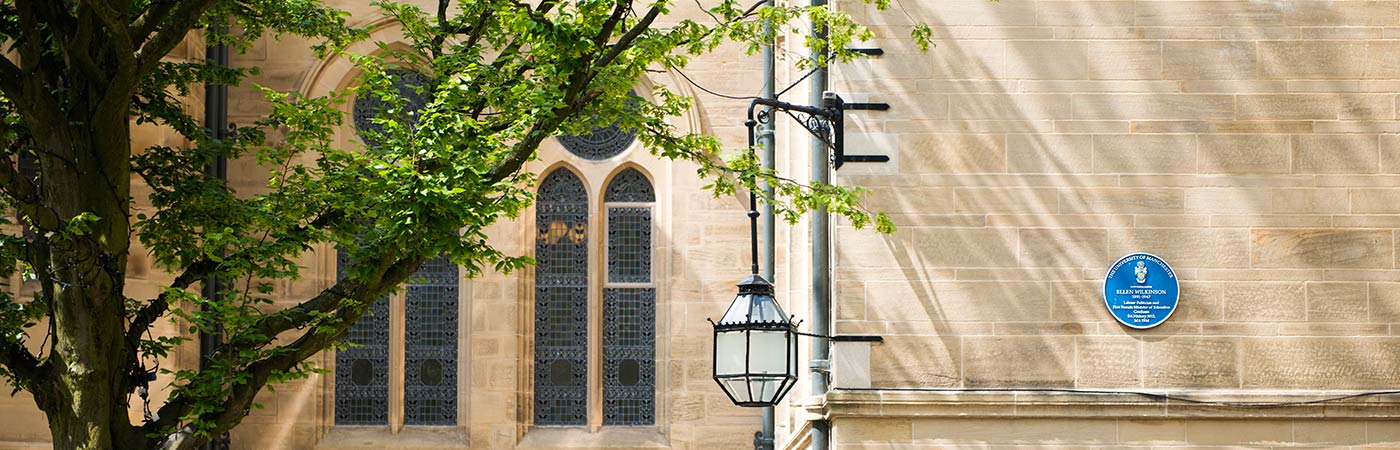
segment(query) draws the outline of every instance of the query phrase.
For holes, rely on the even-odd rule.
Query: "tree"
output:
[[[470,272],[519,269],[531,260],[492,249],[481,230],[528,207],[533,174],[520,170],[544,139],[617,122],[660,156],[694,161],[717,196],[766,181],[778,186],[775,204],[790,217],[823,205],[856,223],[890,230],[888,219],[858,209],[857,191],[824,185],[802,186],[762,170],[744,153],[726,164],[715,159],[720,144],[709,136],[679,134],[664,119],[688,108],[691,100],[659,88],[652,103],[628,96],[632,83],[648,71],[676,69],[727,40],[756,47],[766,40],[761,21],[788,25],[805,16],[831,30],[829,41],[808,40],[807,45],[846,59],[845,43],[869,34],[844,15],[823,9],[745,5],[725,0],[707,10],[713,20],[657,25],[671,2],[635,3],[631,0],[544,0],[531,4],[507,0],[439,0],[433,12],[394,2],[379,5],[402,23],[412,48],[351,57],[365,72],[355,92],[316,98],[266,91],[275,106],[270,116],[223,139],[212,138],[180,103],[191,87],[202,83],[235,84],[255,71],[165,58],[196,29],[210,42],[243,48],[267,33],[310,36],[325,57],[364,34],[345,25],[344,14],[313,0],[0,0],[0,35],[12,51],[0,61],[0,150],[0,193],[14,220],[0,240],[0,277],[21,271],[40,286],[33,298],[0,295],[0,376],[31,394],[47,416],[57,449],[189,449],[239,424],[259,390],[271,383],[307,376],[316,370],[306,359],[336,344],[375,300],[399,287],[426,260],[443,254]],[[224,338],[204,367],[175,369],[170,399],[142,424],[128,421],[128,399],[148,370],[143,362],[164,357],[187,338],[150,336],[152,323],[177,319],[194,331],[222,331]],[[284,309],[271,307],[271,280],[298,277],[297,256],[327,241],[350,251],[350,274],[322,292]],[[369,148],[341,149],[331,143],[331,130],[343,119],[335,105],[351,94],[383,100]],[[135,299],[122,295],[134,236],[175,279],[157,298]],[[255,158],[273,170],[265,194],[239,193],[203,169],[217,158]],[[131,121],[169,126],[190,140],[190,146],[131,149]],[[428,104],[411,116],[393,82],[405,68],[425,75],[418,89]],[[132,177],[151,186],[148,213],[133,214]],[[212,279],[240,283],[212,300],[193,287]],[[38,354],[26,349],[30,339],[42,339]]]

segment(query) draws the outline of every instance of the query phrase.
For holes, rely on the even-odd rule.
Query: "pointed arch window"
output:
[[[378,299],[360,320],[351,326],[345,339],[352,346],[336,351],[335,380],[335,420],[338,425],[385,425],[388,419],[389,351],[389,308],[387,299]],[[337,279],[344,279],[349,262],[348,251],[337,249]]]
[[[536,205],[535,327],[534,420],[537,425],[585,425],[587,420],[588,298],[588,195],[582,182],[571,170],[559,169],[549,174],[540,184]]]
[[[405,286],[403,293],[377,300],[366,315],[350,329],[346,339],[352,346],[336,351],[335,382],[335,424],[341,425],[412,425],[456,425],[458,414],[458,356],[459,268],[442,256],[427,261]],[[416,113],[427,101],[420,88],[429,81],[427,75],[405,70],[392,70],[387,73],[395,80],[395,89],[404,101],[405,119],[410,125],[417,122]],[[360,97],[353,104],[354,126],[367,146],[379,145],[372,136],[381,127],[373,121],[388,105],[380,98]],[[343,278],[350,262],[345,249],[337,249],[337,278]],[[404,325],[404,330],[390,329],[391,318]],[[402,355],[389,350],[403,349]]]
[[[591,201],[586,182],[570,169],[555,169],[542,180],[536,201],[534,424],[546,426],[648,426],[656,424],[656,333],[656,285],[653,278],[653,219],[656,196],[649,178],[635,167],[616,170],[596,203]],[[595,242],[603,253],[601,272],[590,273],[590,242]],[[602,312],[601,329],[590,330],[589,310]],[[590,235],[592,217],[601,221],[602,236]],[[590,417],[590,412],[601,412],[601,417]],[[589,370],[602,372],[590,378]]]
[[[645,175],[633,168],[627,168],[614,177],[605,190],[604,200],[607,222],[607,273],[603,291],[604,313],[603,342],[603,425],[652,425],[655,421],[655,317],[656,289],[652,279],[652,218],[655,196],[652,185]]]

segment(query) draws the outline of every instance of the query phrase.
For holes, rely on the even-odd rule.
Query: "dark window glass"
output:
[[[419,91],[421,87],[429,82],[427,76],[417,72],[406,70],[391,70],[386,72],[396,78],[395,87],[403,101],[404,111],[400,114],[399,119],[404,120],[411,126],[417,123],[417,113],[426,103],[429,98]],[[357,130],[362,131],[372,130],[376,132],[382,131],[382,127],[372,121],[390,105],[381,99],[371,96],[361,96],[355,100],[353,107],[354,124]],[[360,136],[367,145],[374,146],[378,144],[373,138],[361,132]]]
[[[627,131],[614,124],[607,127],[595,129],[590,133],[578,136],[559,136],[558,140],[568,151],[582,158],[590,160],[604,160],[620,154],[629,148],[635,139],[634,134]]]
[[[335,385],[335,420],[338,425],[387,425],[389,316],[387,299],[381,298],[372,305],[369,312],[350,328],[345,340],[353,346],[336,352]],[[349,265],[347,252],[337,249],[337,278],[344,278],[344,269]]]
[[[535,423],[539,425],[582,425],[586,424],[587,396],[588,251],[587,246],[588,222],[588,197],[585,189],[578,177],[568,170],[555,170],[541,182],[536,202],[537,214],[535,285],[535,367],[534,371]]]
[[[655,421],[655,344],[656,290],[651,287],[610,287],[604,290],[603,355],[603,421],[605,425],[627,425],[638,426],[653,425]],[[651,283],[652,225],[652,207],[643,205],[607,206],[608,283]],[[650,203],[654,201],[655,196],[650,182],[641,172],[629,168],[616,175],[605,190],[604,202]]]
[[[604,425],[654,425],[655,396],[655,288],[610,288],[604,290],[604,319],[603,353]]]
[[[442,256],[429,261],[420,269],[406,288],[405,387],[405,423],[411,425],[455,425],[457,408],[458,267]]]

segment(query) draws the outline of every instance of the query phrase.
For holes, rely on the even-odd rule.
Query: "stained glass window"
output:
[[[607,127],[599,128],[587,134],[575,136],[569,135],[558,137],[559,142],[571,153],[588,160],[604,160],[620,154],[630,147],[635,138],[634,134],[625,130],[615,124]]]
[[[406,291],[405,388],[405,423],[409,425],[455,425],[457,413],[458,267],[442,256],[428,261],[415,275],[416,280],[407,284]]]
[[[416,113],[427,103],[427,97],[418,89],[429,81],[427,77],[420,73],[408,70],[390,70],[386,72],[395,79],[395,88],[403,101],[407,123],[411,125],[417,122]],[[382,130],[381,125],[373,121],[389,104],[381,99],[373,96],[361,96],[355,100],[353,107],[353,118],[356,129],[362,131],[372,130],[378,132]],[[360,137],[368,145],[372,146],[377,145],[373,138],[361,132]]]
[[[605,425],[652,425],[655,421],[655,309],[656,290],[651,285],[652,221],[652,206],[637,204],[654,202],[654,192],[648,179],[637,170],[628,168],[612,179],[604,194],[607,216],[607,241],[608,257],[607,286],[604,290],[603,363],[603,421]]]
[[[535,281],[535,367],[534,371],[535,423],[539,425],[582,425],[586,424],[587,400],[588,246],[588,197],[582,182],[574,173],[561,169],[551,173],[540,184],[537,200],[537,222]]]
[[[387,423],[388,385],[389,310],[387,299],[379,299],[372,306],[369,312],[351,327],[344,341],[354,345],[336,352],[335,381],[335,421],[341,425],[382,425]],[[348,253],[340,248],[337,253],[337,278],[343,278],[349,263]]]

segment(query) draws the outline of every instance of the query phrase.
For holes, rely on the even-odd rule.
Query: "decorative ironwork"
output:
[[[335,421],[341,425],[387,425],[388,385],[389,310],[387,300],[382,298],[373,303],[368,314],[364,316],[349,329],[345,341],[354,345],[336,352],[335,385]],[[343,278],[349,265],[348,251],[337,249],[337,278]]]
[[[606,189],[604,196],[604,202],[655,202],[655,195],[651,182],[644,174],[633,168],[627,168],[613,178]]]
[[[610,288],[604,290],[603,361],[603,421],[605,425],[654,425],[655,418],[655,288]]]
[[[537,200],[537,223],[535,283],[535,367],[534,371],[535,425],[582,425],[586,424],[587,400],[588,249],[587,244],[589,200],[584,186],[577,176],[568,170],[560,169],[549,174],[540,185]]]
[[[458,276],[458,267],[443,256],[426,262],[414,277],[422,280],[408,283],[406,291],[405,388],[405,423],[409,425],[455,425],[457,416]]]
[[[615,123],[606,127],[598,128],[587,134],[576,136],[572,135],[558,136],[557,139],[564,148],[575,155],[588,160],[604,160],[619,155],[628,149],[636,139],[634,133],[624,130]]]
[[[385,73],[396,79],[394,86],[403,101],[407,122],[411,126],[417,122],[417,113],[427,103],[428,99],[419,89],[428,83],[429,79],[426,75],[410,70],[390,70]],[[389,104],[380,98],[372,96],[361,96],[355,100],[353,108],[353,116],[354,124],[362,140],[371,147],[379,145],[364,131],[382,132],[382,126],[373,121]]]
[[[630,283],[646,283],[651,281],[652,221],[652,209],[647,207],[608,207],[607,250],[608,248],[607,269],[609,282]]]

